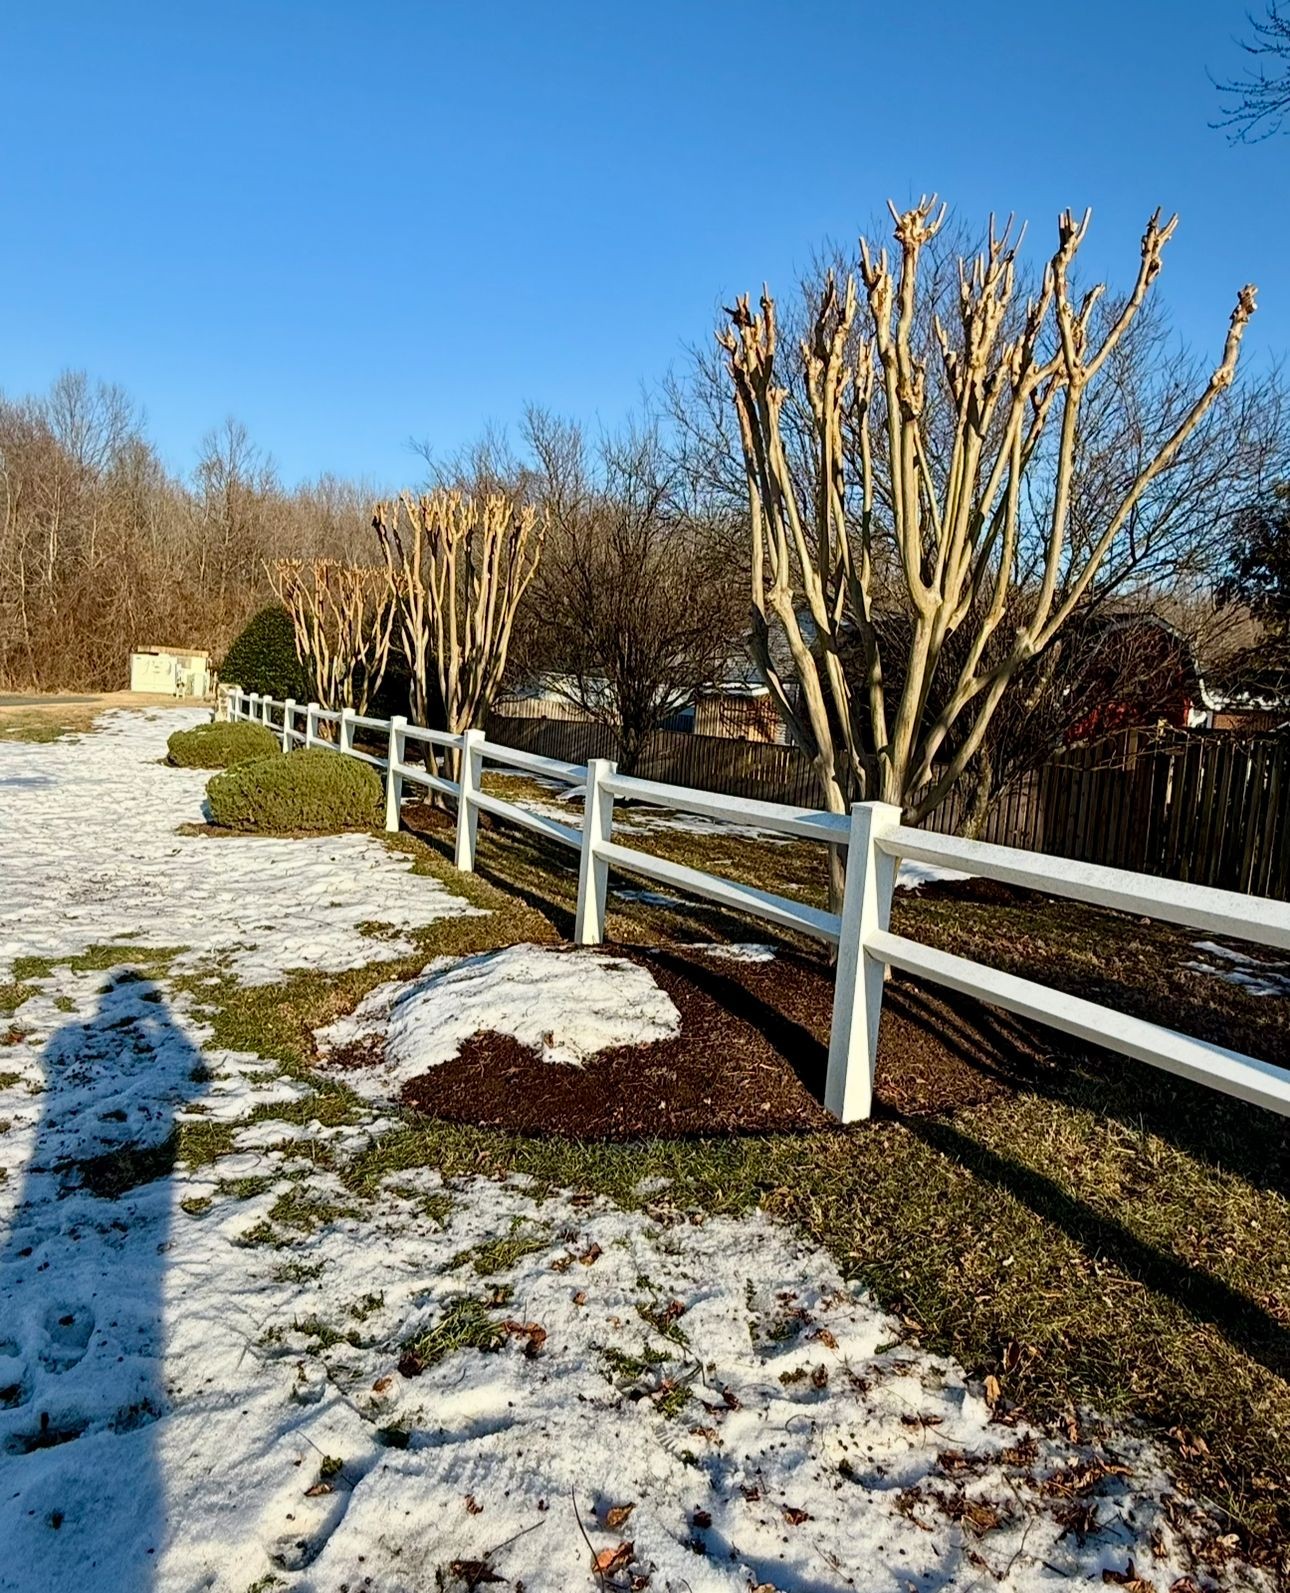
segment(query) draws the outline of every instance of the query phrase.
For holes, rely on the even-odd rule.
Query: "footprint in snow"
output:
[[[20,1347],[14,1339],[4,1338],[0,1340],[0,1409],[14,1409],[24,1404],[31,1398],[31,1386],[25,1365],[20,1360]]]
[[[39,1353],[40,1362],[47,1371],[56,1374],[66,1372],[79,1363],[85,1354],[95,1326],[95,1317],[90,1307],[56,1304],[48,1308],[44,1319],[45,1343]]]

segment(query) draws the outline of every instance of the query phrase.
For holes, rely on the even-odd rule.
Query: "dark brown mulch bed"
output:
[[[769,963],[733,962],[683,945],[650,952],[617,946],[606,949],[647,966],[681,1013],[681,1033],[674,1039],[602,1052],[582,1067],[552,1064],[507,1036],[481,1032],[465,1043],[456,1057],[406,1085],[402,1103],[434,1117],[521,1132],[606,1139],[811,1131],[836,1126],[821,1104],[833,989],[830,969],[806,957],[782,949]],[[1043,1065],[1043,1054],[1004,1018],[972,1003],[940,998],[895,979],[884,1004],[879,1053],[879,1108],[906,1114],[931,1112],[987,1099],[1022,1069]]]
[[[429,833],[450,833],[455,831],[456,823],[455,814],[442,807],[436,806],[427,801],[405,802],[400,813],[401,825],[413,834],[419,836]],[[481,821],[488,815],[481,815]]]

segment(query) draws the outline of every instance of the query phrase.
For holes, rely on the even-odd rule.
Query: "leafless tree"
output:
[[[1195,387],[1180,386],[1162,412],[1151,415],[1116,479],[1092,481],[1107,398],[1124,379],[1122,357],[1153,286],[1176,221],[1153,216],[1144,233],[1136,282],[1122,301],[1106,308],[1101,286],[1080,293],[1071,279],[1090,218],[1061,215],[1056,248],[1032,295],[1017,294],[1017,237],[993,227],[976,258],[962,261],[954,316],[920,316],[919,260],[945,218],[931,200],[901,214],[893,210],[896,263],[861,240],[862,324],[856,280],[827,275],[800,347],[800,384],[810,408],[811,470],[794,469],[783,426],[791,379],[783,373],[775,302],[765,293],[757,314],[741,299],[720,336],[732,378],[750,516],[754,658],[796,744],[811,758],[825,806],[841,812],[856,794],[897,802],[915,820],[939,803],[978,754],[993,716],[1022,667],[1049,646],[1125,548],[1166,541],[1152,509],[1215,402],[1231,385],[1255,290],[1240,291],[1219,362]],[[898,693],[890,689],[879,621],[894,608],[908,637]],[[800,705],[792,699],[784,654],[801,689]],[[848,649],[862,660],[858,680],[844,666]],[[966,638],[958,663],[950,641]]]
[[[602,440],[590,456],[578,427],[531,409],[525,427],[537,465],[537,488],[552,517],[542,568],[529,599],[524,663],[588,716],[617,732],[619,765],[628,774],[637,768],[649,736],[742,654],[743,605],[737,571],[727,564],[721,539],[687,500],[684,475],[662,444],[657,424],[651,421]]]
[[[546,525],[532,506],[517,503],[500,493],[475,498],[442,488],[417,498],[405,493],[399,501],[377,503],[371,520],[384,554],[403,654],[411,674],[411,703],[414,719],[429,725],[436,684],[448,729],[454,733],[480,725],[501,683],[517,609],[538,567]]]
[[[1290,12],[1283,8],[1283,0],[1270,0],[1263,17],[1247,16],[1252,35],[1240,44],[1250,63],[1243,74],[1226,80],[1215,80],[1215,85],[1225,100],[1223,115],[1214,125],[1227,131],[1231,142],[1257,142],[1283,132],[1290,107]]]
[[[265,546],[274,543],[274,520],[279,517],[281,494],[273,461],[254,444],[244,424],[231,417],[204,437],[194,478],[195,506],[200,528],[198,576],[215,587],[215,622],[221,629],[226,626],[230,610],[236,606],[238,590],[259,577]]]
[[[393,592],[385,569],[326,560],[278,560],[269,571],[270,582],[292,621],[297,655],[322,705],[330,709],[350,707],[364,715],[384,676],[389,657],[394,611]]]

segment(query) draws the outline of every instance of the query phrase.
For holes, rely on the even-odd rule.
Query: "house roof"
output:
[[[155,656],[170,656],[184,658],[196,658],[208,661],[211,655],[208,651],[190,647],[178,647],[162,645],[140,645],[132,649],[132,656],[146,655]]]
[[[1290,714],[1290,640],[1276,639],[1256,644],[1237,653],[1221,665],[1206,672],[1201,684],[1203,704],[1211,710],[1265,712]]]

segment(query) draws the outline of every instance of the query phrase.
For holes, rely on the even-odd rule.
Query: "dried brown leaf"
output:
[[[615,1548],[607,1548],[594,1555],[593,1569],[600,1577],[612,1575],[626,1568],[633,1556],[635,1546],[629,1541],[620,1542]]]

